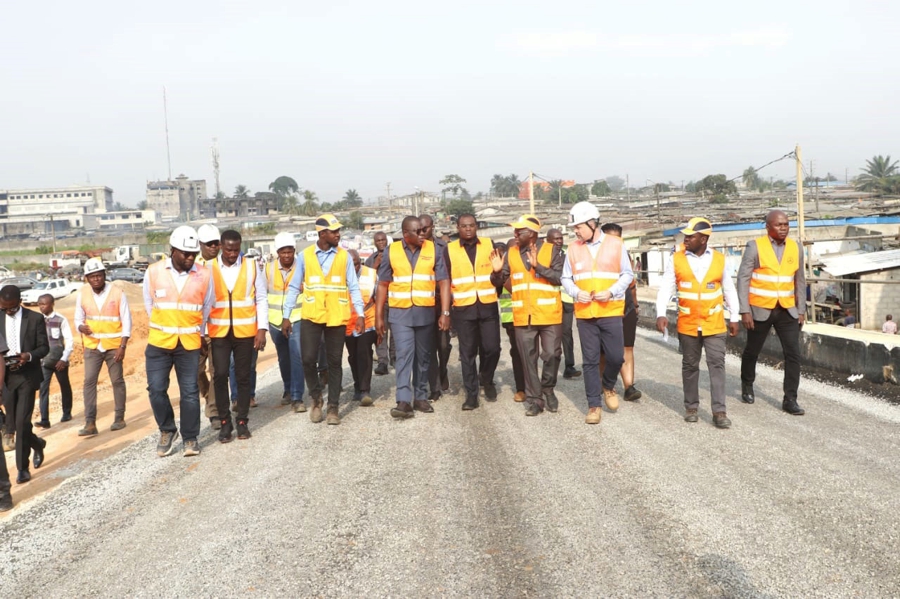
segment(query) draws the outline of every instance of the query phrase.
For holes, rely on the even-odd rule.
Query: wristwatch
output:
[[[450,312],[448,311],[443,311],[442,314],[444,316],[450,316]]]

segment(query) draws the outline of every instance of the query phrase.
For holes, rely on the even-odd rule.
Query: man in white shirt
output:
[[[39,310],[44,316],[50,350],[48,354],[42,361],[42,368],[44,378],[39,390],[39,404],[41,420],[34,425],[45,429],[50,428],[49,413],[49,390],[52,379],[55,373],[60,387],[62,410],[62,416],[60,423],[70,421],[73,401],[73,395],[69,377],[69,358],[74,346],[74,342],[70,326],[66,318],[54,311],[55,300],[49,293],[39,296],[38,303]]]
[[[712,228],[710,220],[695,216],[681,233],[685,235],[683,249],[676,252],[667,263],[659,288],[656,305],[657,315],[657,328],[661,333],[668,327],[667,308],[670,299],[677,290],[678,316],[677,327],[682,347],[682,372],[686,423],[698,422],[699,392],[699,364],[701,353],[705,347],[710,383],[713,423],[718,428],[730,428],[731,422],[727,416],[725,402],[725,367],[726,331],[731,338],[737,335],[741,318],[737,292],[723,254],[707,247]],[[729,321],[726,326],[722,300],[729,313]]]

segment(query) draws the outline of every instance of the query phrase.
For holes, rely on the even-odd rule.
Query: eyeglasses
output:
[[[422,234],[426,233],[429,229],[428,227],[424,228],[420,228],[416,230],[409,230],[405,229],[404,228],[403,233],[407,235],[413,235]]]

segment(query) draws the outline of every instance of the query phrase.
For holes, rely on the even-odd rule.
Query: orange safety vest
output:
[[[435,246],[433,242],[427,240],[422,243],[416,265],[413,269],[400,240],[391,243],[389,250],[390,265],[393,272],[393,276],[388,289],[389,308],[410,308],[414,305],[418,306],[431,307],[435,306]]]
[[[724,316],[724,297],[722,287],[725,265],[725,258],[723,254],[713,250],[713,258],[703,282],[697,280],[683,251],[679,251],[674,255],[673,260],[677,289],[678,307],[679,311],[677,323],[677,332],[694,337],[698,336],[698,330],[704,337],[723,333],[727,330]]]
[[[146,274],[149,280],[149,288],[152,304],[149,326],[148,344],[165,349],[174,349],[180,341],[185,350],[198,350],[201,345],[202,310],[212,275],[210,269],[203,267],[191,270],[183,288],[179,291],[172,274],[167,267],[167,260],[161,260],[148,267]]]
[[[605,235],[594,259],[587,244],[581,241],[577,241],[570,245],[567,254],[575,284],[580,290],[595,293],[607,290],[615,284],[621,273],[621,259],[624,248],[621,238],[611,235]],[[623,316],[625,304],[624,295],[605,302],[593,301],[588,303],[574,302],[575,318],[586,319],[602,317]]]
[[[756,239],[760,265],[751,275],[749,290],[749,305],[772,310],[777,304],[785,308],[795,307],[796,303],[795,298],[794,276],[799,267],[799,248],[797,243],[788,237],[785,241],[785,247],[780,264],[768,236],[765,235]]]
[[[558,286],[550,285],[545,279],[537,277],[534,264],[529,271],[525,266],[518,247],[508,253],[508,260],[511,282],[513,326],[544,325],[562,324],[563,313],[562,301]],[[537,254],[537,262],[545,267],[549,267],[552,261],[553,244],[545,242]]]
[[[85,324],[92,329],[92,336],[82,335],[83,348],[96,349],[101,346],[103,350],[119,348],[121,341],[115,341],[105,342],[106,339],[120,340],[124,329],[120,317],[120,307],[123,294],[122,290],[110,283],[106,283],[111,287],[102,308],[97,307],[92,288],[87,283],[81,286],[81,305],[85,315]]]
[[[277,260],[266,264],[266,270],[268,313],[268,321],[272,326],[280,327],[283,320],[283,305],[290,283],[296,271],[296,260],[286,279],[284,277],[279,264]],[[290,315],[290,322],[295,323],[301,319],[301,310],[303,298],[303,294],[299,294]]]
[[[478,238],[474,267],[466,250],[458,240],[451,242],[448,246],[451,273],[451,288],[454,307],[468,306],[475,304],[476,298],[484,304],[497,303],[497,297],[496,289],[490,282],[492,270],[490,255],[493,249],[492,244]]]
[[[303,251],[304,270],[303,294],[304,298],[301,319],[329,326],[345,326],[350,318],[351,310],[346,274],[349,255],[344,249],[338,247],[327,277],[323,272],[316,253],[317,245],[313,244]]]
[[[218,259],[211,262],[213,284],[214,284],[216,300],[208,321],[208,334],[210,338],[221,338],[226,336],[230,328],[236,338],[254,337],[258,330],[255,287],[257,272],[255,260],[242,256],[242,264],[233,291],[229,292],[220,268]]]
[[[374,296],[377,282],[376,271],[372,268],[362,265],[358,274],[359,286],[364,308]],[[373,301],[372,306],[364,310],[365,322],[365,331],[375,327],[375,306]],[[356,321],[358,316],[355,311],[351,303],[351,316],[347,324],[346,336],[351,336],[355,330]]]

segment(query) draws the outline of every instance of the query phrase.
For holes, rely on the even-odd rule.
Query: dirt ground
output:
[[[59,388],[55,378],[50,389],[50,430],[34,429],[37,434],[48,442],[45,452],[45,462],[39,470],[31,469],[32,481],[23,485],[15,484],[16,469],[14,452],[5,453],[7,467],[11,474],[13,500],[17,504],[55,487],[68,477],[78,473],[90,463],[104,458],[158,430],[150,406],[146,388],[146,376],[144,370],[144,354],[148,333],[148,318],[143,306],[141,285],[116,280],[113,284],[124,290],[133,320],[132,336],[127,347],[124,368],[127,392],[126,405],[126,428],[115,433],[108,430],[113,420],[113,401],[107,370],[102,368],[98,385],[98,418],[96,423],[100,434],[92,437],[78,437],[77,432],[83,425],[83,353],[80,335],[74,328],[75,293],[56,302],[56,311],[67,318],[73,330],[75,346],[70,358],[70,379],[73,391],[73,421],[60,424],[61,410]],[[258,372],[263,372],[274,365],[277,358],[273,347],[259,355]],[[179,401],[178,387],[173,373],[169,394],[177,416]],[[40,418],[36,399],[33,422]]]

